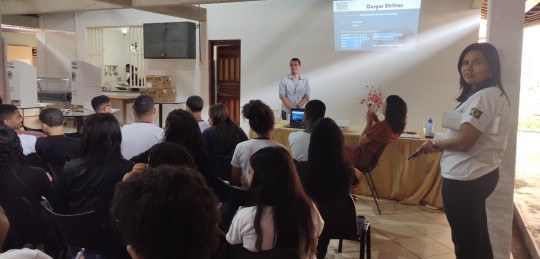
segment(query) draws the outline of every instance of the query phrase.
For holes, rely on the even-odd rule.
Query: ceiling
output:
[[[540,25],[540,1],[536,0],[528,0],[526,3],[526,11],[524,21],[524,28],[531,27],[531,26]],[[487,19],[488,0],[484,0],[482,5],[481,8],[481,16],[483,19]]]

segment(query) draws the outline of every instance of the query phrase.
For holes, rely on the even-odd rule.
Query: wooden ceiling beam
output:
[[[120,6],[102,2],[98,2],[93,0],[38,0],[2,0],[0,8],[3,15],[13,15],[36,14],[53,13],[57,12],[80,11],[111,9],[123,8]]]
[[[254,1],[258,1],[256,0],[132,0],[132,5],[135,7],[159,6],[164,6],[187,5],[192,5],[209,4],[228,3],[237,2]]]
[[[206,21],[206,9],[199,7],[187,5],[177,5],[173,6],[159,6],[137,7],[133,7],[134,9],[151,12],[182,18],[204,22]]]

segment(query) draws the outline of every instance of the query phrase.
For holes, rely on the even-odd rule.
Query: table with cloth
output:
[[[443,207],[442,201],[441,190],[442,178],[440,172],[440,153],[431,154],[418,157],[412,160],[407,159],[426,139],[399,138],[392,143],[388,144],[379,161],[377,166],[371,173],[379,195],[382,198],[397,200],[401,203],[414,205],[425,204],[439,209]],[[288,137],[290,133],[302,129],[286,128],[283,123],[276,124],[271,135],[271,139],[284,145],[290,151],[290,146],[288,142]],[[351,125],[349,129],[343,132],[345,144],[352,146],[357,145],[363,128],[359,126]],[[362,175],[360,190],[360,194],[370,196],[371,194],[365,178]],[[253,134],[250,130],[249,137],[253,138]]]

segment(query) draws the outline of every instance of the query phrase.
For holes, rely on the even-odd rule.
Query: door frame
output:
[[[208,47],[209,47],[208,51],[209,77],[209,95],[210,105],[216,104],[217,100],[216,99],[216,93],[214,87],[216,80],[215,76],[214,75],[215,71],[214,70],[213,59],[215,54],[214,49],[214,47],[219,46],[223,46],[238,45],[240,49],[240,63],[241,61],[241,40],[209,40],[208,43]],[[240,82],[240,88],[241,86],[241,80]]]

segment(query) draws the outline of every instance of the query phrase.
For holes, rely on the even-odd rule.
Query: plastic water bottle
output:
[[[430,118],[429,118],[426,124],[426,138],[433,138],[434,136],[434,131],[433,133],[434,127],[434,123],[432,119]]]

